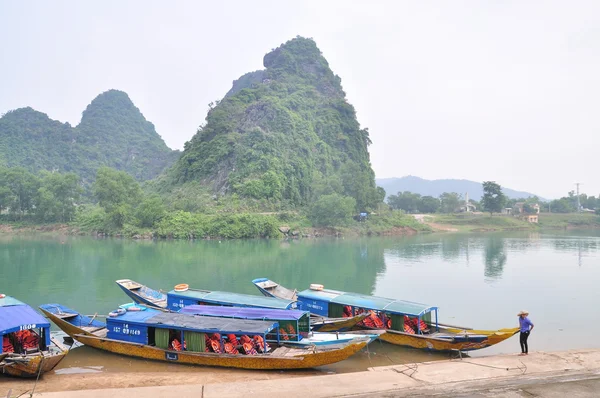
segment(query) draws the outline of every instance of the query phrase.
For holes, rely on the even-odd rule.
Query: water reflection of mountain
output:
[[[413,260],[420,260],[424,258],[441,256],[445,260],[455,260],[468,252],[469,248],[478,247],[478,242],[464,235],[454,234],[443,235],[439,234],[418,235],[395,241],[389,240],[387,246],[386,253],[408,261]]]
[[[292,288],[304,289],[311,283],[321,283],[333,288],[370,294],[374,288],[377,274],[385,272],[382,242],[374,239],[358,240],[307,240],[287,242],[272,240],[173,242],[135,242],[124,240],[98,240],[87,238],[71,238],[63,242],[55,239],[18,239],[2,240],[0,244],[0,259],[3,265],[0,269],[0,288],[3,293],[14,295],[35,305],[45,302],[60,302],[81,306],[83,311],[106,311],[127,300],[114,283],[116,279],[131,278],[151,286],[167,290],[177,283],[188,283],[194,287],[254,294],[259,294],[250,281],[258,277],[268,277]]]

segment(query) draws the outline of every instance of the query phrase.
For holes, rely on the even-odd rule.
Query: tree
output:
[[[460,205],[460,200],[461,196],[456,193],[449,193],[445,192],[440,195],[440,211],[444,213],[451,213],[455,211]]]
[[[21,217],[32,210],[34,206],[34,199],[40,183],[37,177],[23,168],[18,167],[12,168],[4,168],[0,169],[0,196],[0,207],[8,208],[11,214]]]
[[[581,204],[584,208],[591,209],[597,209],[598,207],[598,201],[595,196],[586,196],[584,200],[583,196],[586,194],[582,194]]]
[[[388,203],[392,209],[403,210],[408,213],[414,213],[418,211],[419,204],[421,200],[421,195],[417,193],[414,193],[407,191],[403,192],[398,192],[397,195],[390,195],[388,198]]]
[[[155,195],[145,199],[139,206],[136,212],[136,218],[140,226],[148,228],[152,227],[164,217],[166,213],[165,207],[162,200],[159,196]]]
[[[418,210],[420,213],[434,213],[438,211],[440,207],[440,200],[431,196],[423,196],[420,201],[419,203]]]
[[[504,208],[506,201],[506,197],[503,193],[500,185],[493,181],[487,181],[483,182],[483,188],[484,194],[481,201],[484,210],[490,212],[490,216],[492,216],[494,212],[499,213]]]
[[[332,194],[330,195],[324,195],[311,205],[309,212],[309,217],[315,226],[345,226],[351,221],[356,205],[356,201],[354,198],[337,194]]]
[[[566,197],[556,200],[551,201],[550,205],[551,211],[551,212],[556,213],[565,213],[574,212],[576,208],[570,199]]]
[[[104,208],[109,218],[114,225],[119,228],[128,220],[133,210],[140,201],[142,193],[139,185],[135,179],[125,172],[105,167],[98,169],[96,180],[93,185],[93,189],[94,195],[101,207]]]
[[[41,186],[38,190],[36,197],[36,204],[35,211],[37,219],[43,222],[52,221],[65,222],[73,220],[75,212],[75,205],[78,201],[83,190],[80,185],[78,176],[73,173],[62,174],[58,173],[52,173],[45,171],[41,171]]]

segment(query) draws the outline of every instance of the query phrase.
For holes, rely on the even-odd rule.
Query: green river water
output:
[[[595,331],[600,325],[600,231],[563,231],[546,233],[431,234],[406,237],[282,241],[272,240],[218,241],[160,241],[156,242],[72,237],[46,237],[0,236],[0,293],[11,295],[33,306],[45,303],[61,303],[88,314],[105,314],[128,299],[113,282],[117,279],[129,278],[155,288],[170,290],[175,284],[186,283],[196,288],[260,294],[250,281],[255,278],[268,277],[290,288],[305,289],[311,283],[320,283],[329,288],[421,302],[438,306],[440,322],[482,329],[513,327],[517,324],[517,311],[527,309],[535,326],[530,339],[530,350],[558,350],[578,348],[600,348],[600,341],[595,338]],[[72,368],[109,371],[128,369],[176,371],[177,365],[156,363],[117,356],[82,347],[73,350],[59,366],[58,373]],[[358,370],[371,366],[448,358],[442,355],[425,353],[375,342],[365,351],[344,362],[319,370],[339,372]],[[475,356],[519,351],[519,342],[516,336],[498,345],[470,354]]]

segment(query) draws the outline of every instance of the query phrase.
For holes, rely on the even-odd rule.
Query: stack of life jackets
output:
[[[250,339],[247,335],[243,335],[239,338],[242,344],[242,348],[245,354],[248,355],[255,355],[258,353],[255,348],[254,345],[254,340]]]
[[[362,325],[368,328],[373,329],[384,329],[384,324],[383,322],[377,314],[373,311],[371,311],[368,317],[366,317],[362,322],[361,320]]]
[[[266,343],[262,337],[263,336],[255,335],[253,338],[255,346],[255,347],[259,352],[263,353],[267,352],[270,348],[268,344],[266,344]],[[292,329],[294,328],[290,326]]]
[[[239,354],[237,347],[239,344],[239,342],[237,338],[234,334],[230,334],[226,336],[228,341],[224,344],[225,352],[229,354],[235,355]]]
[[[429,332],[429,326],[422,320],[419,321],[418,318],[410,318],[407,316],[405,316],[404,321],[405,321],[405,325],[407,324],[415,331],[419,330],[419,326],[421,332],[425,333]]]
[[[37,334],[33,333],[29,330],[24,330],[16,332],[15,331],[15,335],[19,341],[21,345],[25,350],[37,348],[39,347],[39,338]]]
[[[12,353],[14,352],[14,348],[8,337],[7,335],[3,336],[2,347],[2,352],[7,353]]]
[[[210,335],[206,334],[205,337],[205,342],[206,346],[205,351],[208,352],[222,353],[221,340],[221,335],[218,333],[214,333]]]

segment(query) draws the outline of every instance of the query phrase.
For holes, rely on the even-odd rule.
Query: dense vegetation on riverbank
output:
[[[73,173],[62,174],[43,171],[36,175],[19,168],[0,168],[0,221],[21,228],[49,231],[57,229],[62,232],[96,234],[114,236],[187,239],[222,238],[274,238],[286,235],[301,236],[352,234],[356,235],[403,234],[412,233],[416,230],[430,230],[427,226],[417,223],[413,217],[398,211],[392,211],[381,205],[381,212],[369,215],[366,220],[356,221],[354,199],[336,194],[324,195],[311,205],[291,211],[278,211],[264,212],[260,202],[240,200],[230,196],[217,199],[198,200],[192,211],[188,210],[190,196],[185,196],[186,200],[176,201],[167,201],[161,196],[148,192],[131,176],[125,172],[104,167],[99,170],[91,187],[90,197],[83,197],[78,176]]]

